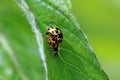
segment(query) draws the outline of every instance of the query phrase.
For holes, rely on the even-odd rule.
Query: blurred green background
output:
[[[81,27],[86,34],[91,45],[102,67],[107,74],[111,80],[120,80],[120,0],[72,0],[72,2],[73,12],[77,19],[80,24]]]
[[[85,33],[86,34],[91,45],[102,67],[107,74],[111,80],[120,80],[120,43],[120,6],[120,0],[72,0],[72,9],[74,14],[77,19],[78,23],[79,22],[82,29]],[[26,21],[24,17],[24,14],[21,13],[13,2],[15,2],[12,0],[0,0],[0,27],[2,30],[3,23],[1,23],[5,21],[10,24],[6,24],[4,23],[5,26],[8,26],[12,24],[18,24],[16,23],[11,23],[8,21],[15,20],[20,21],[27,26],[29,26],[28,23],[26,25]],[[4,32],[5,31],[1,31],[0,29],[0,32]],[[15,16],[19,16],[20,17],[15,17]],[[27,31],[28,27],[26,29]],[[7,27],[9,28],[11,27]],[[22,34],[24,34],[23,32]]]

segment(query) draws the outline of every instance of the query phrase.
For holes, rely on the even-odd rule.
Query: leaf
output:
[[[30,9],[33,13],[36,19],[36,21],[38,28],[42,33],[42,34],[44,41],[44,49],[46,57],[47,66],[48,72],[48,79],[51,80],[81,80],[108,80],[107,76],[105,74],[101,68],[97,60],[94,55],[94,53],[91,49],[84,35],[84,34],[79,27],[72,14],[70,10],[70,3],[69,5],[67,4],[71,2],[68,0],[59,0],[61,1],[55,0],[26,0],[27,4],[28,4]],[[57,26],[62,30],[64,38],[62,43],[59,47],[59,55],[56,59],[53,55],[53,51],[49,48],[48,42],[47,44],[46,38],[45,31],[48,26],[53,26],[51,25],[55,25]]]
[[[38,46],[37,46],[35,38],[30,26],[27,21],[25,17],[18,7],[17,6],[14,1],[10,0],[2,0],[0,3],[1,7],[0,5],[0,80],[40,80],[41,77],[41,80],[45,80],[44,69],[42,65],[42,61],[40,60],[38,50]]]
[[[0,22],[2,22],[1,26],[0,27],[0,48],[1,62],[2,60],[0,67],[0,78],[4,80],[20,80],[18,79],[27,80],[58,80],[108,80],[108,78],[100,66],[90,46],[87,41],[85,36],[75,19],[71,12],[71,5],[69,0],[25,0],[27,1],[22,0],[18,0],[18,4],[23,11],[25,15],[24,16],[20,14],[22,14],[16,5],[11,2],[12,5],[8,6],[6,11],[1,14]],[[63,33],[63,41],[60,45],[59,48],[58,55],[56,58],[53,54],[52,50],[47,43],[45,31],[48,26],[52,26],[55,25],[61,29]],[[4,73],[8,68],[11,73],[10,74]],[[35,35],[32,33],[31,26],[33,30],[35,34]],[[41,55],[41,59],[39,59],[39,52]],[[25,18],[25,16],[27,17],[28,22],[27,22]],[[15,14],[16,12],[16,15],[12,15]],[[30,26],[28,23],[29,22]],[[36,36],[36,41],[35,39]],[[39,46],[39,51],[38,49]]]

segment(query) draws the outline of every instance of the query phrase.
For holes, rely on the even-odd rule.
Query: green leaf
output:
[[[1,57],[0,72],[0,78],[4,80],[35,80],[88,80],[108,80],[108,78],[100,66],[85,36],[75,19],[72,13],[71,12],[71,4],[70,0],[25,0],[27,1],[22,0],[18,0],[17,3],[25,15],[24,17],[23,14],[16,5],[11,2],[12,5],[9,5],[4,12],[0,14],[1,15],[0,22],[2,22],[0,25],[0,53]],[[53,54],[53,50],[49,47],[49,45],[47,41],[45,32],[47,27],[49,26],[53,26],[54,25],[58,27],[62,30],[63,34],[63,41],[60,45],[58,51],[58,55],[56,58]],[[25,16],[26,16],[28,22],[26,21]],[[6,6],[7,4],[3,5]]]
[[[80,80],[78,79],[86,80],[90,79],[97,80],[107,80],[107,76],[106,76],[98,63],[96,58],[95,57],[93,52],[89,46],[89,45],[83,33],[79,27],[74,20],[74,19],[70,10],[70,8],[67,4],[68,1],[69,3],[69,0],[63,1],[65,0],[56,1],[58,0],[26,0],[27,4],[28,4],[30,9],[33,13],[35,16],[37,25],[42,34],[44,41],[44,49],[46,57],[47,66],[48,72],[48,76],[49,80],[73,80],[71,79]],[[47,44],[46,38],[45,31],[48,26],[53,26],[51,25],[55,25],[57,26],[62,30],[64,37],[62,44],[59,47],[59,55],[56,59],[53,55],[52,56],[53,52],[49,47],[48,42]]]
[[[0,1],[0,36],[0,80],[40,80],[41,77],[41,80],[45,80],[44,73],[44,67],[42,66],[42,62],[40,59],[38,51],[38,47],[36,43],[36,40],[29,24],[28,23],[28,22],[23,14],[17,6],[14,1],[10,0],[4,0]]]

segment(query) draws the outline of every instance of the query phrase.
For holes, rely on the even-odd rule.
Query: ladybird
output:
[[[55,26],[51,27],[49,27],[46,29],[46,33],[48,44],[49,42],[50,48],[52,48],[54,52],[55,57],[58,53],[58,47],[60,43],[61,43],[63,39],[63,35],[61,30]]]

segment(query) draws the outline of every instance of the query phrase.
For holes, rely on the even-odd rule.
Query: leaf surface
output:
[[[36,18],[37,25],[39,29],[42,33],[44,40],[44,49],[46,57],[47,66],[48,70],[48,76],[49,80],[107,80],[107,77],[101,68],[96,58],[95,57],[94,53],[91,49],[86,39],[84,34],[79,27],[72,14],[70,8],[71,10],[70,3],[69,5],[70,1],[68,0],[59,0],[61,1],[55,0],[26,0],[29,6],[31,11],[32,11]],[[59,47],[59,55],[56,57],[54,57],[53,52],[49,46],[46,39],[46,35],[45,32],[47,27],[50,26],[52,26],[55,25],[62,30],[63,34],[63,41]]]
[[[35,39],[35,35],[34,35],[30,26],[23,15],[20,14],[24,14],[14,5],[13,7],[9,7],[13,9],[12,10],[8,10],[8,12],[5,11],[6,14],[3,13],[1,17],[1,21],[2,23],[0,27],[1,32],[0,41],[1,43],[0,48],[1,56],[2,61],[6,61],[3,63],[7,65],[2,64],[0,70],[2,75],[1,75],[4,80],[8,79],[14,80],[18,79],[27,80],[43,80],[47,79],[48,76],[48,80],[108,80],[108,78],[101,68],[95,56],[93,51],[92,51],[88,42],[84,34],[79,26],[75,20],[74,16],[71,12],[71,5],[69,0],[27,0],[24,2],[26,2],[29,8],[28,9],[32,12],[35,17],[35,22],[37,25],[37,29],[42,33],[43,41],[43,45],[44,55],[46,56],[45,61],[47,65],[47,70],[48,74],[46,77],[45,74],[46,72],[43,65],[44,61],[43,62],[40,58],[38,50],[38,45]],[[53,50],[49,47],[49,45],[47,41],[45,32],[47,27],[51,26],[55,26],[54,25],[61,29],[63,34],[63,40],[59,47],[58,51],[58,55],[56,58],[53,54]],[[8,66],[11,71],[11,75],[12,76],[8,77],[10,75],[3,73],[6,69]],[[2,43],[6,43],[8,48],[4,47],[5,44]],[[20,1],[25,1],[23,0],[18,0],[18,4],[19,2]]]

